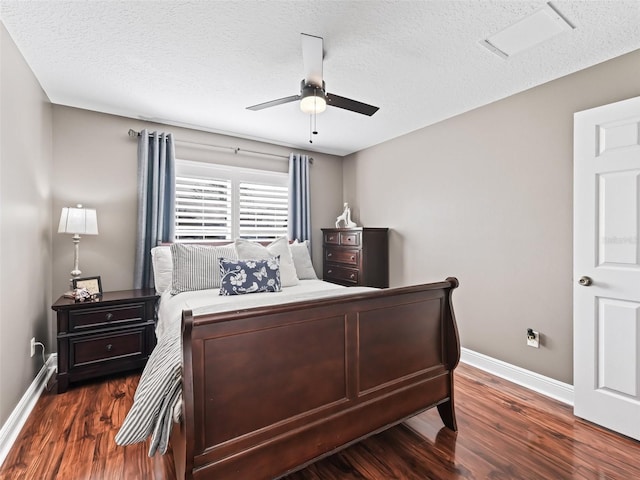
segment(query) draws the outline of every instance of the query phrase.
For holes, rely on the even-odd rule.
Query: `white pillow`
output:
[[[169,288],[171,287],[172,277],[172,271],[173,267],[170,246],[166,245],[167,246],[158,246],[151,249],[153,271],[155,288],[157,293],[161,294]]]
[[[299,243],[297,240],[289,245],[292,257],[295,267],[297,275],[300,280],[311,279],[316,279],[318,278],[313,266],[310,256],[309,249],[309,244],[308,240]]]
[[[250,259],[263,260],[268,259],[274,256],[280,256],[280,268],[282,287],[297,285],[299,281],[290,251],[287,237],[282,236],[276,239],[266,247],[258,243],[242,239],[236,239],[235,243],[238,259],[243,260],[252,260]]]

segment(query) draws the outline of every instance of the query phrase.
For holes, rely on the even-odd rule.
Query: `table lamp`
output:
[[[74,266],[71,272],[71,280],[78,278],[81,274],[79,267],[79,250],[80,234],[87,235],[97,235],[98,233],[96,210],[83,208],[79,203],[76,207],[66,207],[62,208],[59,226],[58,233],[64,233],[73,234],[72,238],[74,245]]]

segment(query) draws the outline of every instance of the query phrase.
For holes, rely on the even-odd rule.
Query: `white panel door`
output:
[[[638,241],[640,229],[640,97],[576,113],[574,119],[574,361],[575,415],[626,435],[640,440],[640,253]]]

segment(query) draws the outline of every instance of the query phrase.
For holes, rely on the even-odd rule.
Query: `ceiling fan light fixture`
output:
[[[303,86],[301,90],[301,95],[300,108],[302,112],[309,114],[315,114],[325,112],[327,105],[324,89],[309,84]]]
[[[302,98],[300,105],[301,111],[308,114],[321,113],[325,111],[327,106],[326,101],[323,97],[319,96],[312,95]]]

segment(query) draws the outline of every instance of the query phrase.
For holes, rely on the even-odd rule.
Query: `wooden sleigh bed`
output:
[[[456,431],[453,372],[459,360],[461,350],[450,296],[459,283],[454,277],[443,282],[360,293],[346,296],[231,312],[194,316],[191,311],[183,311],[183,387],[182,424],[173,426],[171,444],[178,479],[271,479],[283,476],[432,407],[436,406],[445,425]]]

